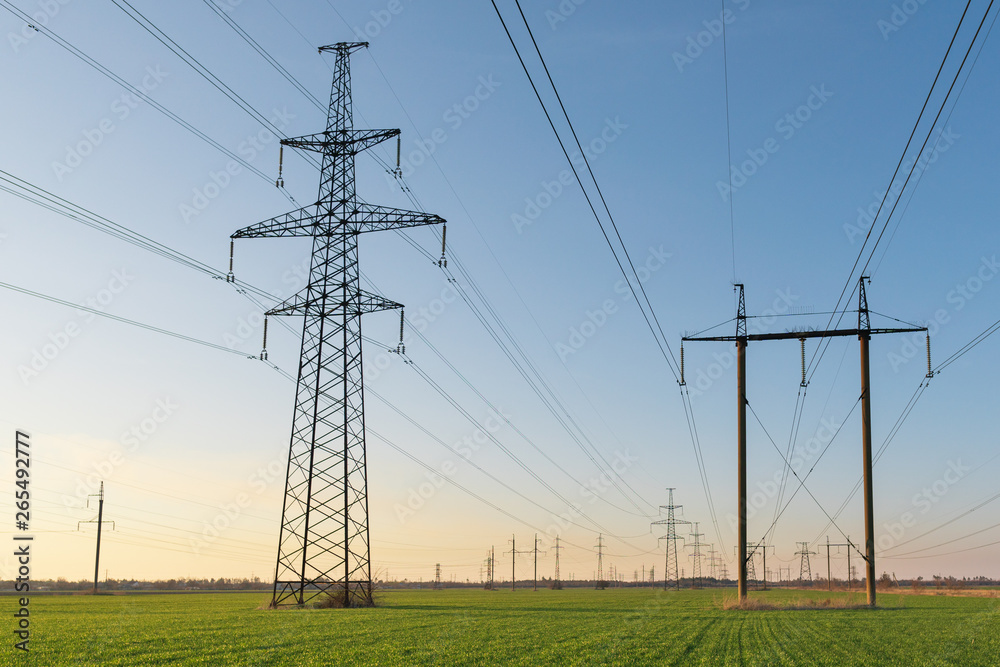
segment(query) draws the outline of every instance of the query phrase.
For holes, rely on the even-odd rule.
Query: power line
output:
[[[626,259],[632,270],[632,274],[645,302],[645,307],[621,261],[601,218],[561,137],[519,50],[495,1],[490,1],[511,44],[525,74],[576,180],[628,286],[656,342],[676,381],[680,384],[676,360],[650,301],[635,270],[633,263],[584,151],[532,32],[518,1],[515,2],[557,100],[574,139],[583,156],[584,162]],[[716,531],[721,542],[722,536],[719,530],[707,478],[702,469],[706,495]],[[697,459],[701,458],[699,441],[693,440]],[[686,412],[689,403],[683,400]],[[693,422],[693,413],[690,418]]]
[[[0,6],[21,19],[26,21],[38,31],[52,39],[56,44],[100,73],[147,103],[176,123],[209,145],[218,150],[257,176],[271,183],[271,177],[255,167],[236,153],[230,150],[158,102],[142,89],[133,85],[43,25],[39,25],[28,15],[6,0],[0,0]]]
[[[252,359],[256,358],[237,350],[182,334],[115,315],[79,304],[75,304],[61,299],[23,288],[4,282],[0,282],[0,287],[54,303],[66,306],[112,320],[197,344],[229,353]]]

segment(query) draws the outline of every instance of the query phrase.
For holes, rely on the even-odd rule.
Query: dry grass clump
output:
[[[804,599],[789,600],[781,602],[770,602],[757,598],[749,598],[741,602],[737,597],[727,596],[722,601],[722,610],[741,610],[754,611],[769,610],[784,611],[807,610],[840,609],[869,609],[868,605],[855,596],[850,595],[842,598]]]

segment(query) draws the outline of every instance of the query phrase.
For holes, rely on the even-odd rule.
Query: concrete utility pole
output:
[[[747,599],[746,557],[747,499],[746,470],[746,408],[748,404],[746,393],[746,346],[749,341],[779,340],[857,336],[860,342],[862,420],[862,445],[865,527],[865,555],[867,578],[867,601],[870,606],[875,606],[875,551],[871,441],[871,412],[869,344],[871,335],[919,332],[927,332],[927,327],[871,329],[865,286],[868,276],[862,276],[859,281],[858,325],[856,329],[817,330],[747,335],[744,284],[735,284],[735,290],[739,292],[736,336],[700,337],[684,337],[681,341],[715,341],[735,342],[737,350],[737,469],[739,554],[743,554],[740,566],[738,590],[740,601]]]
[[[98,494],[89,494],[87,502],[87,506],[89,509],[89,502],[91,497],[98,497],[98,518],[94,520],[78,522],[78,531],[83,523],[97,523],[97,536],[95,560],[95,568],[93,594],[97,594],[98,590],[100,549],[101,543],[102,526],[104,522],[103,517],[104,489],[104,482],[100,482],[100,489]],[[112,525],[113,530],[115,521],[109,521]]]
[[[848,539],[848,543],[837,543],[839,544],[830,543],[829,536],[827,536],[826,546],[827,560],[828,584],[828,590],[832,590],[831,552],[830,551],[831,547],[837,548],[839,554],[839,548],[843,547],[847,547],[848,569],[848,590],[850,590],[850,550],[853,546]]]
[[[538,539],[537,532],[535,535],[533,552],[534,554],[534,567],[533,590],[537,592],[537,564],[539,551],[538,546],[539,539]],[[543,551],[543,556],[546,552]]]
[[[507,552],[512,555],[512,573],[511,590],[514,591],[516,584],[516,556],[530,553],[530,551],[517,551],[515,537],[513,534],[510,542],[512,546],[511,551]]]

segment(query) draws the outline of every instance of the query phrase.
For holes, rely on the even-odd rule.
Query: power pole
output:
[[[92,494],[88,495],[87,506],[89,509],[89,502],[91,497],[98,497],[98,517],[96,520],[82,521],[78,522],[78,530],[80,529],[80,525],[84,523],[97,523],[97,539],[96,544],[95,567],[93,594],[97,595],[98,589],[100,548],[101,542],[102,526],[104,522],[103,517],[104,489],[104,482],[102,481],[100,485],[100,489],[98,494]],[[115,521],[109,521],[112,525],[112,530],[114,530]]]
[[[349,61],[351,52],[369,46],[365,41],[320,47],[320,51],[337,55],[325,132],[281,141],[281,145],[317,152],[322,156],[322,170],[317,203],[237,231],[231,238],[304,237],[312,238],[312,260],[307,288],[266,312],[266,316],[304,315],[304,320],[290,448],[272,600],[272,606],[303,604],[317,595],[338,591],[345,606],[371,605],[372,593],[365,437],[361,320],[362,314],[402,308],[401,304],[362,290],[359,284],[358,236],[363,233],[438,224],[445,221],[436,215],[368,204],[358,199],[355,190],[355,155],[400,134],[399,130],[354,130]]]
[[[748,583],[757,581],[756,576],[754,560],[756,549],[752,547],[748,547],[748,551],[744,559],[744,563],[746,564],[746,574]]]
[[[714,549],[714,544],[708,544],[709,547],[706,552],[708,555],[709,569],[710,573],[710,577],[713,581],[717,579],[716,574],[716,566],[717,562],[716,560],[718,552]]]
[[[442,588],[441,579],[441,564],[437,563],[435,567],[435,578],[433,586],[433,590],[439,590]]]
[[[510,541],[512,548],[508,553],[512,555],[512,573],[511,590],[514,591],[516,583],[516,556],[531,553],[530,551],[516,551],[516,536],[512,535],[512,539]]]
[[[699,522],[694,522],[694,532],[690,534],[694,538],[692,544],[693,552],[690,556],[693,560],[692,588],[700,588],[701,570],[701,561],[702,555],[700,549],[706,545],[699,540],[704,535],[698,532]]]
[[[595,583],[595,588],[601,590],[605,588],[605,583],[603,573],[603,535],[599,534],[598,544],[594,546],[598,551],[598,559],[597,580]]]
[[[828,586],[828,590],[832,590],[831,552],[830,551],[831,547],[836,548],[839,555],[839,550],[842,546],[847,548],[848,568],[848,580],[850,575],[850,549],[854,547],[850,542],[849,538],[847,543],[830,543],[829,536],[827,536],[826,546],[827,558]],[[848,581],[848,590],[850,590],[850,581]]]
[[[737,553],[746,554],[747,489],[746,484],[746,374],[745,358],[746,346],[749,341],[777,340],[857,336],[860,342],[862,420],[862,445],[865,527],[865,559],[867,574],[867,601],[870,606],[875,606],[875,551],[871,441],[871,413],[869,344],[871,335],[927,332],[927,327],[871,329],[865,282],[870,280],[868,276],[862,276],[859,280],[858,324],[856,329],[819,330],[747,335],[743,284],[734,285],[739,294],[736,336],[683,337],[681,341],[735,341],[737,349],[738,412],[737,417],[738,439],[738,519],[739,545]],[[740,567],[739,599],[746,599],[746,567]]]
[[[533,552],[534,554],[534,566],[533,591],[537,591],[537,564],[538,556],[539,552],[538,545],[539,540],[536,533],[535,535]],[[543,556],[546,552],[543,551]]]
[[[555,552],[555,570],[554,575],[553,590],[562,590],[560,575],[560,550],[562,549],[559,536],[555,536],[555,544],[553,548]]]
[[[677,525],[691,524],[690,522],[676,518],[677,511],[682,510],[682,506],[673,504],[673,492],[676,488],[667,488],[668,494],[668,505],[660,506],[660,510],[667,510],[667,519],[656,521],[650,525],[666,525],[667,533],[659,538],[666,541],[665,556],[665,564],[664,591],[670,587],[671,575],[673,576],[673,586],[680,591],[680,582],[677,553],[677,541],[683,541],[683,537],[677,536]]]
[[[809,542],[798,542],[800,549],[795,555],[801,556],[800,561],[800,575],[799,579],[802,581],[812,581],[811,569],[809,556],[817,554],[808,550]]]
[[[494,590],[495,559],[493,546],[487,553],[486,562],[486,571],[487,575],[485,584],[484,586],[485,590]]]

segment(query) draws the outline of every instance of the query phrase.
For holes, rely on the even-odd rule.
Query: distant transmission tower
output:
[[[714,548],[714,544],[710,544],[707,550],[710,574],[710,578],[713,580],[717,580],[717,573],[718,553]]]
[[[290,447],[272,601],[272,605],[303,604],[323,592],[342,596],[344,606],[371,605],[372,596],[362,369],[361,314],[403,307],[399,304],[359,288],[358,237],[361,233],[444,223],[439,216],[367,204],[357,198],[355,191],[355,155],[399,134],[399,130],[353,130],[349,55],[368,43],[339,43],[319,50],[337,54],[326,131],[280,142],[284,145],[316,152],[323,156],[318,201],[304,208],[239,230],[231,238],[312,237],[312,258],[308,285],[304,290],[266,312],[268,316],[305,315]]]
[[[438,590],[442,589],[441,576],[441,564],[437,563],[435,567],[435,578],[433,586],[433,589]]]
[[[800,575],[799,579],[802,581],[807,581],[811,582],[812,579],[810,561],[809,556],[816,553],[808,550],[809,542],[799,542],[800,550],[795,555],[801,556],[800,565]]]
[[[707,546],[699,540],[704,534],[698,532],[699,522],[694,522],[694,532],[690,535],[694,538],[691,545],[693,552],[690,556],[693,561],[692,588],[699,588],[701,583],[701,562],[702,556],[700,547]]]
[[[664,587],[665,591],[671,586],[679,590],[680,586],[679,568],[677,554],[677,541],[683,541],[683,537],[677,536],[677,525],[689,524],[690,522],[676,518],[676,511],[681,510],[682,506],[673,504],[673,488],[668,488],[668,505],[659,508],[667,511],[667,519],[654,522],[651,525],[667,525],[667,534],[658,538],[666,541]]]
[[[603,564],[603,550],[604,546],[603,539],[603,535],[599,534],[598,544],[595,547],[598,553],[598,558],[597,579],[595,583],[595,589],[604,589],[607,583],[604,581]]]
[[[555,536],[555,544],[553,548],[555,552],[555,568],[554,575],[553,590],[561,590],[562,588],[560,576],[560,550],[565,547],[560,546],[560,540],[559,536]]]

